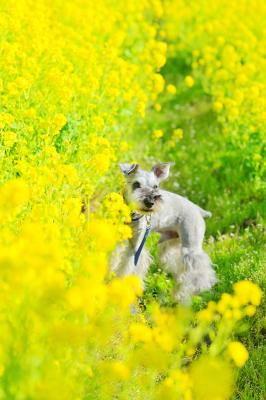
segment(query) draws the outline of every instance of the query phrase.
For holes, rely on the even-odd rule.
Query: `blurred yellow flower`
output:
[[[262,296],[262,292],[260,288],[255,284],[249,281],[243,280],[245,281],[241,281],[234,284],[234,290],[237,297],[241,303],[242,304],[244,304],[250,302],[253,304],[251,305],[257,306],[260,304]]]
[[[246,307],[245,310],[245,314],[250,317],[252,317],[256,312],[256,307],[252,305],[250,305]]]
[[[223,104],[219,101],[215,101],[213,104],[213,110],[217,112],[220,112],[223,108]]]
[[[184,81],[186,86],[189,88],[193,87],[195,82],[194,83],[194,79],[190,76],[186,76]]]
[[[184,135],[183,129],[179,128],[178,128],[174,130],[172,135],[173,137],[174,138],[178,140],[181,140],[183,137],[183,133]]]
[[[133,341],[136,342],[149,342],[152,340],[153,332],[151,328],[146,325],[138,323],[132,323],[129,328],[129,333],[131,336]]]
[[[233,387],[233,373],[230,364],[221,358],[208,356],[202,356],[201,358],[191,365],[190,372],[190,378],[191,376],[193,398],[201,400],[225,399],[229,399],[232,393]]]
[[[122,141],[120,145],[120,148],[122,152],[124,152],[128,151],[129,147],[129,145],[126,141]]]
[[[111,370],[114,375],[119,379],[123,380],[127,380],[128,379],[130,375],[130,371],[128,367],[123,363],[118,361],[115,361],[111,363]]]
[[[164,133],[162,129],[156,129],[158,130],[154,130],[152,136],[154,137],[152,138],[158,139],[163,137]]]
[[[171,94],[176,94],[177,90],[175,85],[171,84],[168,84],[166,88],[167,92]]]
[[[161,111],[162,107],[161,108],[161,104],[157,103],[155,103],[154,108],[157,112]]]
[[[91,367],[87,367],[86,374],[87,372],[87,376],[91,378],[93,376],[93,372]]]
[[[17,140],[17,136],[15,132],[11,131],[6,131],[2,133],[2,137],[3,139],[4,145],[8,148],[12,147]]]
[[[67,122],[66,116],[61,113],[58,114],[56,114],[53,120],[53,125],[54,129],[56,132],[62,129]]]
[[[244,345],[240,342],[235,341],[231,342],[230,342],[228,346],[228,351],[230,356],[238,367],[243,367],[247,360],[249,356],[248,352]]]

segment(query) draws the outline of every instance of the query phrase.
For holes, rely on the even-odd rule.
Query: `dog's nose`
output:
[[[147,208],[151,208],[154,204],[154,202],[152,200],[148,199],[144,199],[144,203]]]

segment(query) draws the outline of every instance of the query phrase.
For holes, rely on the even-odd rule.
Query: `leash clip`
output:
[[[151,227],[151,214],[149,214],[145,216],[146,222],[147,223],[147,227]]]

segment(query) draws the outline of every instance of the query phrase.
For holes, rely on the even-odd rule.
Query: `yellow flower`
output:
[[[118,361],[115,361],[111,363],[111,370],[115,377],[122,380],[127,380],[130,376],[130,371],[128,367],[123,363]]]
[[[223,108],[223,104],[219,101],[215,101],[213,104],[213,110],[217,112],[220,112]]]
[[[156,67],[159,69],[160,68],[165,64],[166,60],[165,56],[159,53],[155,53],[154,58],[156,63]]]
[[[109,298],[111,303],[119,305],[123,309],[127,309],[136,302],[137,296],[141,295],[142,291],[140,280],[137,276],[132,275],[124,278],[116,278],[112,281],[108,287]]]
[[[129,332],[134,342],[142,342],[146,343],[151,341],[152,339],[152,330],[146,325],[138,323],[132,323],[129,328]]]
[[[245,310],[245,314],[250,317],[254,315],[256,312],[256,307],[252,305],[250,305],[246,307]]]
[[[193,399],[207,400],[220,399],[227,399],[231,397],[233,386],[233,375],[231,367],[229,363],[217,357],[203,356],[192,364],[190,370],[190,376],[192,384]]]
[[[193,87],[195,82],[194,83],[194,79],[190,76],[186,76],[184,82],[185,80],[185,85],[189,88]]]
[[[242,304],[246,304],[250,302],[255,306],[257,306],[260,304],[262,296],[262,292],[260,288],[255,284],[249,281],[247,281],[243,280],[234,284],[234,288],[235,294],[241,303]]]
[[[12,147],[17,140],[17,136],[15,132],[11,131],[6,131],[2,133],[3,141],[5,146],[9,148]]]
[[[25,117],[29,118],[33,118],[36,117],[36,109],[33,108],[33,107],[29,107],[31,108],[26,109],[24,113]]]
[[[175,334],[169,330],[162,329],[161,327],[155,327],[153,330],[155,342],[165,351],[168,352],[174,351],[173,350],[177,342]]]
[[[213,312],[209,309],[204,309],[202,310],[197,313],[197,316],[199,320],[200,321],[208,322],[212,321],[213,317]]]
[[[161,111],[162,107],[161,108],[161,104],[157,103],[155,103],[154,108],[157,112]]]
[[[59,114],[56,114],[53,120],[53,123],[54,129],[56,132],[61,130],[67,122],[66,116],[61,113],[57,113]]]
[[[248,352],[244,345],[241,342],[235,341],[231,342],[230,342],[228,346],[228,351],[230,356],[238,367],[243,367],[247,360],[249,356]]]
[[[6,126],[11,126],[15,119],[15,117],[9,113],[0,112],[0,128],[4,128]]]
[[[175,85],[171,84],[168,84],[166,90],[167,88],[167,92],[171,94],[176,94],[177,90]]]
[[[223,293],[220,300],[217,305],[217,309],[221,314],[225,314],[223,313],[227,312],[227,316],[230,314],[226,311],[228,311],[228,307],[231,307],[233,299],[233,298],[230,294],[224,293]]]
[[[175,129],[173,132],[173,136],[172,134],[173,138],[174,138],[178,140],[182,139],[183,137],[183,129],[179,128]]]
[[[158,129],[152,132],[154,133],[152,134],[155,139],[159,139],[159,138],[163,137],[164,134],[163,131],[164,130]]]
[[[110,163],[114,156],[109,150],[108,150],[103,151],[102,149],[102,152],[99,152],[92,156],[88,163],[88,167],[91,168],[93,168],[96,173],[97,170],[98,174],[104,175],[108,170],[110,166]]]
[[[247,77],[244,73],[240,73],[236,78],[237,78],[237,84],[242,85],[244,85],[247,81],[248,78]]]
[[[164,88],[165,82],[163,76],[157,73],[153,75],[154,89],[155,93],[158,94],[162,92]]]
[[[243,315],[241,311],[238,309],[236,309],[232,311],[232,315],[235,320],[239,320],[241,319]]]
[[[105,221],[101,219],[93,219],[89,221],[87,228],[87,233],[91,239],[91,245],[95,247],[95,249],[100,249],[111,250],[115,246],[117,239],[115,234],[114,236],[114,230],[112,225],[106,221]]]
[[[193,347],[189,347],[186,351],[186,355],[190,357],[192,357],[195,353],[195,348]]]
[[[128,151],[129,147],[129,145],[126,141],[122,141],[120,145],[120,148],[122,152],[124,152]]]
[[[233,317],[233,312],[230,310],[225,310],[223,313],[224,318],[228,320],[232,319]]]
[[[13,179],[9,181],[6,182],[0,189],[0,198],[1,204],[2,204],[7,208],[14,209],[17,207],[21,206],[26,203],[29,199],[29,188],[27,184],[23,179],[19,178],[17,179]]]
[[[93,376],[93,372],[91,367],[89,367],[91,366],[87,367],[86,372],[87,376],[91,378]]]

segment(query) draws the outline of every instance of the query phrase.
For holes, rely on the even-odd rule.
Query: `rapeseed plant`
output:
[[[228,398],[233,388],[233,362],[241,368],[248,357],[241,343],[229,341],[240,319],[254,314],[261,300],[261,290],[250,282],[240,282],[234,286],[235,294],[225,296],[217,303],[209,303],[206,309],[196,313],[181,307],[165,310],[152,303],[147,314],[141,312],[137,301],[143,290],[137,278],[133,276],[107,281],[108,257],[118,242],[130,238],[130,209],[124,204],[122,195],[112,192],[116,179],[112,167],[128,148],[127,139],[150,105],[154,104],[157,111],[162,110],[157,98],[164,89],[165,81],[159,70],[166,62],[167,40],[175,39],[167,4],[159,0],[99,1],[95,2],[31,0],[1,2],[0,21],[0,155],[1,175],[0,200],[1,230],[0,249],[1,342],[0,355],[0,399],[89,399],[132,398],[136,399],[175,398]],[[225,119],[224,125],[230,127],[240,113],[239,107],[247,90],[232,93],[219,85],[227,79],[228,71],[219,67],[212,87],[213,71],[208,71],[209,80],[202,82],[223,106],[214,109]],[[204,56],[198,51],[194,54],[195,72],[184,81],[189,88],[203,79],[203,66],[213,61],[214,50],[204,49]],[[264,85],[259,82],[250,87],[252,98],[259,101],[253,111],[256,115],[262,110]],[[256,73],[249,64],[248,69],[237,68],[236,80],[243,86],[248,76]],[[225,60],[231,57],[229,70],[234,71],[239,58],[235,50],[228,48],[223,54]],[[264,115],[257,118],[247,133],[252,134],[262,123]],[[183,130],[179,128],[174,130],[173,138],[182,140]],[[173,96],[179,88],[169,84],[166,90]],[[158,129],[153,131],[156,139],[164,137],[164,130]],[[211,337],[212,343],[208,348],[203,340],[207,334]],[[209,378],[211,372],[213,386],[203,385]],[[261,161],[257,155],[253,160],[256,165]],[[170,45],[170,51],[177,51],[176,45]],[[222,372],[223,382],[217,381]],[[190,364],[183,364],[188,356]]]

